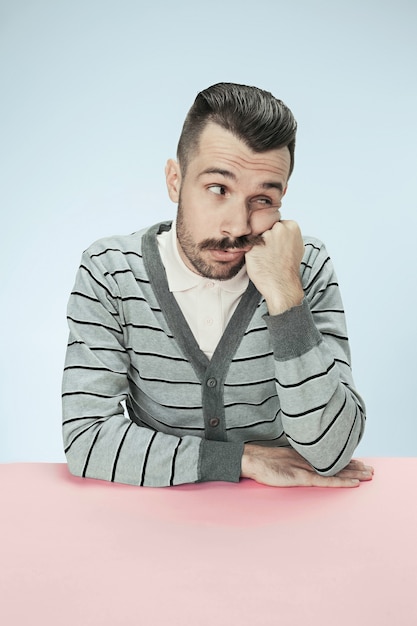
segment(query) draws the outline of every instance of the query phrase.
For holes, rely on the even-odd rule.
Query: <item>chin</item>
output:
[[[204,268],[199,269],[198,271],[202,276],[216,280],[228,280],[232,278],[237,275],[244,265],[244,262],[241,262],[235,265],[223,264],[220,263],[216,264],[206,264]]]

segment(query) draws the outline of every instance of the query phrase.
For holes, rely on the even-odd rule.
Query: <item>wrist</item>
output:
[[[265,299],[269,314],[272,316],[281,314],[289,310],[302,304],[304,297],[304,293],[300,284],[300,287],[284,293],[270,293]]]
[[[252,459],[253,461],[253,454],[255,446],[249,444],[245,444],[243,454],[241,460],[241,478],[253,478],[252,466],[253,464]]]

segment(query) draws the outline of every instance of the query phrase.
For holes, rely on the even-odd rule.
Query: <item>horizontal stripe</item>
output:
[[[120,253],[126,256],[128,255],[132,255],[136,256],[141,259],[142,259],[142,255],[134,251],[125,251],[118,248],[106,248],[106,249],[98,253],[91,254],[90,257],[93,258],[98,257],[113,251],[116,252]]]
[[[68,366],[64,367],[64,371],[79,369],[79,370],[94,371],[100,371],[109,372],[113,374],[126,376],[126,372],[125,371],[119,372],[114,370],[110,368],[102,367],[96,367],[85,365],[70,365],[72,366]]]
[[[159,400],[158,405],[160,407],[177,411],[202,411],[203,408],[201,404],[194,405],[172,404],[164,403]],[[132,380],[131,382],[143,393],[143,392]],[[138,406],[137,398],[133,398],[133,399]],[[164,422],[159,422],[162,423]]]
[[[105,347],[99,346],[88,346],[88,349],[95,352],[98,351],[112,352],[125,354],[126,350],[122,348]],[[87,344],[83,344],[86,345],[87,347]]]
[[[229,408],[235,406],[257,406],[257,407],[261,406],[265,404],[273,398],[276,402],[277,397],[276,394],[275,394],[265,398],[259,402],[236,402],[224,404],[225,408]]]
[[[200,381],[179,380],[174,380],[162,378],[144,376],[140,372],[136,367],[131,364],[131,369],[135,371],[138,375],[141,380],[149,382],[157,382],[169,385],[195,385],[200,387],[201,385]],[[137,384],[132,378],[132,382],[134,382],[137,386]]]
[[[327,403],[318,406],[311,409],[306,410],[306,411],[294,414],[289,414],[291,413],[285,412],[282,408],[282,413],[285,417],[290,418],[297,418],[309,415],[316,412],[321,411],[325,409],[327,405]]]
[[[138,356],[142,356],[151,357],[163,360],[167,360],[172,361],[188,363],[187,359],[186,359],[182,357],[176,357],[164,354],[154,353],[156,352],[151,352],[137,351],[130,347],[127,347],[126,350],[133,353]]]
[[[225,382],[224,385],[225,388],[242,388],[267,384],[276,381],[275,377],[270,377],[272,378],[267,378],[259,380],[257,380],[249,382],[229,383]]]
[[[95,420],[106,419],[110,416],[96,415],[91,416],[89,415],[84,415],[86,416],[72,417],[74,418],[65,419],[62,421],[62,425],[65,425],[74,422],[85,420]]]
[[[319,247],[310,242],[305,242],[304,245],[305,248],[309,247],[316,250],[320,252],[322,249],[322,247]]]
[[[232,363],[243,362],[245,362],[259,359],[266,358],[273,356],[273,351],[257,355],[242,357],[234,358],[232,359]]]
[[[322,314],[327,313],[344,314],[345,313],[343,309],[320,309],[312,311],[312,315]]]
[[[96,397],[101,398],[112,399],[115,397],[112,395],[106,394],[102,394],[90,391],[83,391],[80,390],[76,391],[66,392],[62,393],[62,398],[71,396],[75,396],[80,395]],[[124,394],[120,394],[121,396],[126,395]]]
[[[149,414],[144,407],[140,405],[135,397],[130,396],[130,402],[134,403],[138,410],[134,412],[140,422],[149,428],[154,429],[154,425],[148,422],[146,418],[147,418],[158,424],[170,429],[175,430],[198,431],[203,431],[205,430],[204,426],[199,426],[192,424],[187,424],[187,425],[163,421],[161,417],[157,417]],[[200,411],[196,418],[201,424],[203,420],[201,406]],[[170,407],[179,410],[183,410],[183,407]],[[199,406],[194,408],[198,410]],[[133,405],[131,409],[134,409]],[[175,419],[178,419],[177,415]],[[166,406],[162,405],[166,408]]]
[[[251,334],[258,332],[263,332],[267,331],[267,328],[264,324],[264,326],[250,329],[245,332],[245,337],[249,336]]]
[[[138,324],[130,322],[129,323],[123,324],[123,328],[129,328],[147,330],[165,334],[168,338],[173,339],[174,339],[173,335],[168,333],[164,328],[159,327],[151,326],[147,324]]]
[[[330,282],[332,283],[328,283],[325,288],[320,289],[315,292],[316,297],[320,295],[321,294],[325,293],[330,296],[329,291],[330,289],[335,288],[333,289],[337,289],[339,288],[339,284],[336,282]],[[312,309],[312,312],[314,312],[314,309]]]
[[[335,362],[340,363],[346,366],[350,369],[351,366],[349,362],[346,361],[339,358],[334,358]]]
[[[283,430],[282,433],[278,436],[266,439],[261,439],[245,440],[244,443],[249,444],[255,444],[256,442],[263,441],[266,443],[272,441],[276,441],[280,439],[285,436],[285,432]],[[286,447],[291,448],[291,444],[289,444],[280,447]],[[269,446],[264,446],[267,447]]]
[[[285,384],[279,381],[277,378],[275,379],[278,385],[283,389],[287,389],[296,388],[302,386],[308,382],[328,375],[328,373],[336,366],[335,361],[334,360],[330,366],[327,369],[323,371],[291,384]]]
[[[145,297],[133,296],[115,296],[115,300],[116,299],[122,302],[126,302],[133,301],[142,302],[146,304],[146,308],[153,312],[157,312],[161,313],[162,312],[160,308],[158,307],[151,307]]]
[[[110,330],[110,331],[115,332],[119,334],[123,334],[123,331],[114,328],[105,324],[97,322],[88,321],[76,319],[70,316],[67,316],[67,319],[71,321],[76,324],[84,325],[94,327],[99,327]]]
[[[338,334],[327,331],[322,330],[321,333],[324,336],[331,336],[343,341],[348,341],[348,337],[346,336],[338,335]]]
[[[250,428],[264,424],[271,424],[275,422],[280,412],[281,411],[278,411],[273,419],[267,420],[261,420],[245,424],[227,427],[226,426],[226,431],[239,430],[239,429]]]
[[[120,274],[124,274],[128,273],[132,275],[135,279],[135,277],[131,268],[129,268],[125,269],[115,270],[111,272],[105,272],[104,271],[103,276],[109,276],[113,277]],[[149,281],[145,281],[148,282],[149,284]]]
[[[79,297],[85,298],[91,301],[98,303],[100,303],[100,301],[97,297],[93,297],[79,291],[72,291],[71,294],[73,296],[81,296]]]

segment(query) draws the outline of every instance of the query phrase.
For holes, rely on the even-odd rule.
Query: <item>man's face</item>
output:
[[[179,254],[189,269],[203,276],[215,279],[226,280],[236,275],[245,262],[245,254],[259,242],[259,236],[280,220],[279,208],[286,189],[290,165],[290,156],[288,148],[275,149],[262,153],[252,152],[243,142],[228,131],[213,123],[209,123],[201,133],[198,152],[190,160],[185,176],[181,177],[179,165],[173,160],[168,161],[166,172],[169,195],[174,202],[178,202],[177,229],[177,239]]]

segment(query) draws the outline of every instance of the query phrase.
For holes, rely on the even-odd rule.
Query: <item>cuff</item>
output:
[[[241,471],[241,462],[244,448],[244,444],[239,442],[225,442],[219,441],[202,439],[200,448],[199,469],[198,473],[199,477],[198,482],[217,481],[239,482]]]
[[[287,360],[298,357],[306,353],[320,343],[322,338],[320,333],[316,327],[306,299],[304,298],[301,305],[292,308],[281,314],[273,316],[265,315],[264,319],[270,333],[275,359],[281,361]]]

